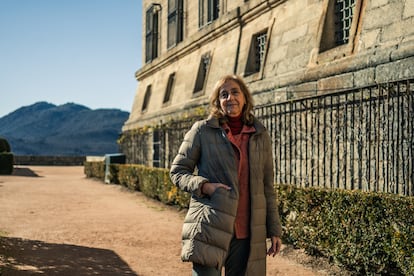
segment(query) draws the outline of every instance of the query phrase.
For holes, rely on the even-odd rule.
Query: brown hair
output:
[[[254,103],[250,91],[246,85],[242,78],[236,75],[227,75],[218,80],[212,93],[210,96],[210,115],[216,118],[225,120],[226,116],[220,105],[219,97],[219,93],[221,88],[226,82],[231,80],[235,82],[239,85],[240,89],[245,97],[246,103],[243,108],[242,113],[242,122],[249,125],[253,124],[253,120],[254,118],[253,113]]]

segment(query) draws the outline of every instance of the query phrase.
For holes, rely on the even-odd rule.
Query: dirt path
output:
[[[0,275],[150,275],[190,275],[191,265],[180,261],[180,238],[182,222],[184,214],[147,198],[137,191],[133,193],[117,185],[108,185],[98,181],[85,178],[82,167],[49,167],[33,166],[16,168],[13,176],[0,176],[0,236],[4,236],[0,240]],[[284,256],[268,259],[268,275],[324,275],[323,271],[316,272]]]

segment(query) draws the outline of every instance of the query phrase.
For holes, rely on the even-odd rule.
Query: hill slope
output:
[[[11,145],[13,153],[17,155],[101,155],[108,153],[114,153],[118,152],[118,146],[116,142],[121,131],[123,123],[128,119],[129,113],[127,112],[115,109],[99,109],[93,110],[81,105],[70,103],[58,106],[44,102],[39,102],[32,105],[23,107],[1,118],[0,119],[0,136],[5,137]]]

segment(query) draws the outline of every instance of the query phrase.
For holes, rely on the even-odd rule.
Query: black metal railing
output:
[[[407,195],[414,195],[414,84],[414,80],[405,80],[339,92],[335,93],[270,105],[261,106],[256,109],[257,117],[261,119],[270,132],[274,143],[275,166],[276,170],[275,179],[277,183],[284,183],[302,187],[315,186],[333,188],[356,189],[370,191],[386,192]]]
[[[275,161],[275,182],[304,187],[316,187],[352,189],[393,193],[413,196],[414,190],[414,80],[410,79],[343,91],[279,103],[259,106],[255,109],[256,116],[262,121],[269,131],[272,138]],[[157,127],[160,132],[159,166],[168,168],[176,154],[184,136],[191,126],[200,116],[185,120],[169,122]],[[147,164],[152,152],[151,134],[140,134],[136,131],[134,135],[125,134],[125,142],[121,145],[129,163]]]

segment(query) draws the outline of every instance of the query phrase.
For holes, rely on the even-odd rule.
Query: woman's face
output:
[[[246,101],[245,97],[238,84],[238,83],[232,80],[227,80],[222,86],[219,91],[219,99],[220,105],[225,114],[230,117],[237,117],[241,114]]]

